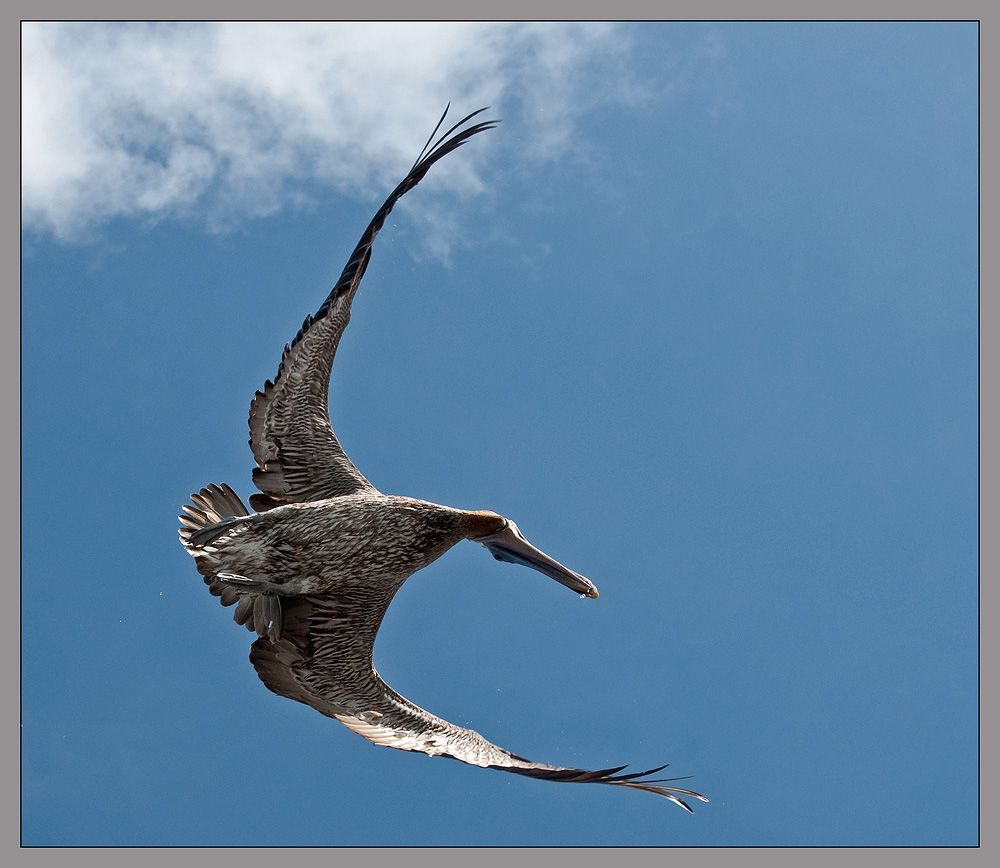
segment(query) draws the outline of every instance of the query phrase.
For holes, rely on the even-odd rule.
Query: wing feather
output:
[[[249,657],[263,683],[274,692],[306,704],[342,723],[352,731],[378,745],[455,759],[464,763],[554,781],[580,783],[598,783],[631,788],[660,795],[690,812],[690,807],[679,795],[684,795],[707,802],[707,798],[696,792],[667,785],[671,780],[645,780],[666,766],[638,773],[620,774],[626,766],[591,771],[532,762],[490,742],[477,732],[450,723],[413,704],[384,683],[371,664],[375,636],[396,588],[388,588],[375,599],[315,597],[284,598],[283,607],[284,622],[280,641],[262,638],[254,642]]]
[[[329,419],[328,395],[331,370],[340,339],[350,319],[352,301],[369,262],[374,240],[397,201],[420,182],[432,165],[473,136],[496,126],[495,121],[479,122],[451,134],[485,108],[467,116],[439,139],[429,153],[422,155],[376,213],[355,248],[339,280],[315,314],[308,316],[292,343],[286,346],[274,381],[266,381],[262,390],[256,391],[249,413],[250,445],[257,465],[253,473],[254,482],[263,494],[251,497],[251,506],[259,512],[289,502],[306,502],[376,489],[351,462],[338,441]]]

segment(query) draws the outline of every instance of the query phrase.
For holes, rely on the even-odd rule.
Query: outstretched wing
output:
[[[495,121],[477,123],[454,132],[485,109],[470,114],[440,137],[428,153],[428,146],[444,120],[447,108],[416,163],[379,209],[359,241],[335,287],[313,316],[309,315],[291,344],[285,347],[276,378],[255,394],[249,413],[250,445],[257,464],[252,480],[264,494],[250,496],[251,507],[260,511],[285,503],[311,501],[375,489],[347,457],[335,435],[329,419],[328,396],[330,374],[339,341],[350,319],[351,303],[368,264],[374,239],[397,201],[422,179],[432,165],[478,133],[496,127]]]
[[[639,773],[621,774],[625,766],[591,771],[532,762],[492,743],[473,730],[462,728],[419,708],[392,689],[378,675],[371,664],[374,639],[395,588],[377,591],[357,589],[336,598],[294,597],[283,598],[283,626],[280,640],[259,639],[251,646],[250,659],[263,683],[272,691],[308,705],[333,718],[375,744],[455,759],[472,765],[561,782],[598,783],[633,788],[663,796],[691,813],[692,809],[680,796],[709,801],[694,791],[666,785],[679,779],[648,779],[663,767]]]

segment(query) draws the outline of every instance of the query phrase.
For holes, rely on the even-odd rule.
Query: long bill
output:
[[[597,588],[589,579],[563,565],[540,550],[527,541],[514,523],[508,520],[507,526],[500,531],[488,537],[475,539],[476,542],[485,546],[497,560],[523,565],[539,571],[581,595],[596,599],[599,595]]]

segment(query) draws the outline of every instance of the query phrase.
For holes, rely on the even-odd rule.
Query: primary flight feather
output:
[[[447,115],[447,108],[413,166],[372,219],[332,291],[284,350],[276,378],[254,394],[249,414],[250,444],[256,463],[252,478],[261,493],[250,496],[251,514],[229,485],[207,485],[182,507],[180,538],[212,594],[225,606],[236,605],[234,619],[260,636],[251,647],[250,660],[264,684],[274,692],[309,705],[376,744],[455,759],[471,764],[554,781],[609,784],[659,794],[691,812],[682,796],[709,801],[699,793],[669,785],[678,780],[649,778],[664,767],[623,775],[624,766],[591,771],[533,762],[499,747],[476,732],[454,725],[416,706],[386,684],[371,665],[375,638],[390,601],[406,579],[465,538],[483,544],[496,559],[531,566],[584,596],[598,597],[594,584],[530,544],[512,521],[487,510],[467,511],[406,497],[381,494],[344,453],[328,419],[328,382],[339,341],[349,321],[352,301],[368,264],[374,239],[397,201],[415,186],[436,162],[478,134],[496,127],[496,121],[470,122],[486,109],[471,113],[434,140]]]

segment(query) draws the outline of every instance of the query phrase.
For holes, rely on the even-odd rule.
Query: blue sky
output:
[[[33,26],[25,30],[23,342],[23,842],[32,844],[973,844],[978,839],[977,546],[977,29],[971,24],[643,24],[405,29]],[[412,161],[448,98],[464,113],[489,102],[504,123],[439,164],[399,208],[379,240],[333,373],[334,424],[354,462],[381,490],[510,515],[539,546],[596,581],[602,598],[584,601],[536,573],[500,563],[466,542],[408,581],[390,609],[375,649],[379,673],[414,702],[534,760],[587,767],[665,763],[713,799],[690,816],[646,794],[539,782],[374,746],[306,707],[270,694],[246,661],[250,638],[209,595],[176,538],[177,510],[190,492],[213,480],[252,493],[246,419],[251,393],[275,372],[282,346],[326,294],[367,220]]]

